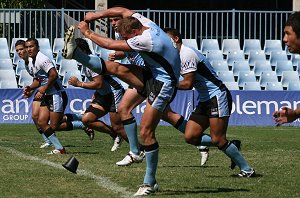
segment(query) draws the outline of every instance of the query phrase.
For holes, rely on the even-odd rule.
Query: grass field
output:
[[[115,152],[109,152],[113,142],[110,137],[101,133],[96,133],[94,141],[89,141],[87,136],[80,130],[69,132],[59,132],[57,135],[65,146],[68,153],[64,155],[46,155],[52,149],[40,149],[41,137],[36,131],[33,125],[0,125],[0,197],[130,197],[138,190],[137,186],[142,183],[145,170],[145,162],[126,167],[119,167],[114,164],[123,158],[130,148],[125,142],[120,149]],[[157,174],[157,179],[161,189],[154,197],[230,197],[234,198],[241,197],[279,197],[300,197],[299,187],[300,183],[300,129],[295,127],[283,127],[279,128],[269,127],[230,127],[228,131],[228,139],[240,139],[242,143],[242,153],[257,172],[257,178],[237,178],[233,176],[239,172],[237,167],[234,171],[229,168],[230,160],[216,148],[211,148],[209,160],[205,167],[200,167],[199,154],[195,147],[185,144],[182,134],[170,127],[158,127],[157,136],[160,146],[159,164]],[[68,160],[71,156],[75,156],[79,162],[77,174],[71,173],[60,166]]]

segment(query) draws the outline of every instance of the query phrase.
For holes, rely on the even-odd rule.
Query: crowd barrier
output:
[[[283,106],[287,106],[293,109],[300,105],[299,91],[244,91],[231,91],[233,99],[233,104],[232,113],[229,124],[231,126],[274,126],[274,122],[271,115],[273,111],[278,109]],[[31,110],[32,98],[26,99],[22,97],[23,89],[0,89],[0,124],[20,124],[33,123],[31,117]],[[90,104],[93,91],[80,89],[66,89],[69,98],[69,102],[65,113],[81,113]],[[194,102],[197,95],[192,89],[188,91],[178,91],[174,100],[171,104],[172,109],[186,118],[188,118],[192,109],[194,108],[195,102]],[[145,107],[145,101],[134,110],[134,114],[139,124],[142,115]],[[294,122],[287,125],[292,126],[299,126],[299,119]],[[108,116],[107,115],[100,120],[110,124]],[[161,120],[160,125],[167,125],[169,124]]]

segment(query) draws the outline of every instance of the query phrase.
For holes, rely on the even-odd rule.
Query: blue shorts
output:
[[[97,92],[94,93],[95,98],[91,103],[100,105],[101,106],[104,108],[106,112],[117,112],[117,110],[118,108],[125,91],[123,90],[125,89],[121,89],[117,90],[114,90],[114,91],[110,93],[105,95],[101,95]]]
[[[210,118],[214,118],[230,116],[232,107],[232,98],[230,93],[227,88],[221,92],[209,100],[204,102],[198,102],[198,103],[195,109],[192,113],[192,114],[197,115],[201,115],[206,116]]]
[[[146,82],[145,90],[147,95],[147,100],[152,107],[161,112],[163,112],[168,105],[172,102],[176,94],[177,90],[177,87],[173,84],[175,83],[165,83],[161,81],[150,78],[152,79],[148,79]]]
[[[59,113],[64,112],[64,111],[66,107],[68,102],[68,98],[66,93],[64,90],[63,92],[59,92],[54,94],[48,95],[43,96],[40,107],[41,106],[47,106],[49,110],[49,111],[53,112],[57,112]]]

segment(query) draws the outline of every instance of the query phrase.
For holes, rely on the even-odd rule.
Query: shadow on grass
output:
[[[263,175],[255,173],[257,174],[253,177],[250,178],[264,177],[263,176]],[[235,174],[231,175],[231,177],[238,178],[240,178],[243,179],[237,175],[233,175]]]
[[[180,167],[187,168],[196,168],[194,167],[202,168],[206,168],[204,169],[209,168],[216,168],[220,166],[207,166],[193,165],[188,166],[186,165],[175,165],[177,166],[173,165],[164,165],[160,167],[167,168],[182,168]]]
[[[206,193],[204,194],[211,193],[218,193],[235,192],[247,192],[251,191],[247,189],[242,189],[224,188],[215,188],[207,189],[195,188],[197,189],[193,189],[177,190],[171,190],[165,189],[167,190],[160,190],[160,195],[179,195],[196,194],[201,194]]]
[[[87,145],[66,145],[63,147],[65,147],[69,148],[67,147],[72,148],[70,147],[77,148],[75,147],[84,148],[88,148],[93,146]]]

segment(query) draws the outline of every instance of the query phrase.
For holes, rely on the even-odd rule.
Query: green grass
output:
[[[233,197],[272,197],[300,197],[299,187],[300,183],[300,129],[295,127],[283,127],[279,128],[269,127],[230,127],[228,131],[228,139],[242,139],[242,153],[248,161],[255,169],[258,176],[254,178],[237,178],[232,176],[240,172],[237,168],[233,170],[229,169],[230,161],[222,152],[215,148],[210,148],[210,157],[206,166],[200,168],[199,153],[194,147],[185,143],[181,134],[171,127],[158,127],[157,136],[160,146],[159,163],[157,173],[157,180],[162,190],[153,196],[158,197]],[[120,193],[115,193],[111,188],[116,188],[127,192],[126,196],[137,191],[137,186],[142,183],[145,170],[145,162],[126,167],[119,167],[114,164],[123,158],[130,148],[125,142],[117,152],[109,152],[113,142],[108,135],[97,133],[94,141],[89,141],[87,136],[80,130],[69,132],[58,132],[58,137],[65,146],[68,154],[64,155],[46,155],[51,149],[39,149],[41,138],[33,125],[0,125],[0,197],[125,197]],[[75,156],[79,162],[78,174],[73,174],[61,167],[71,156]]]

